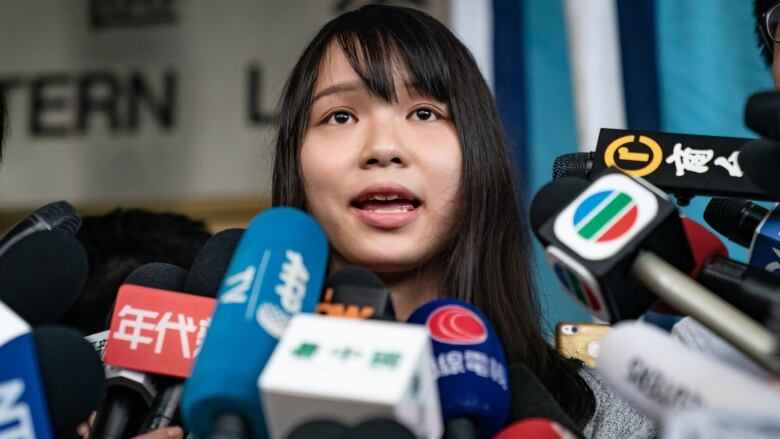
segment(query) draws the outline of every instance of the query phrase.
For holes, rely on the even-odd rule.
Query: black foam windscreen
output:
[[[580,431],[575,424],[535,374],[522,363],[517,363],[508,366],[508,375],[511,392],[511,399],[508,424],[530,418],[545,418],[557,422],[572,432]],[[584,437],[579,432],[578,437]]]
[[[188,293],[215,298],[236,248],[244,232],[240,227],[233,229],[227,229],[215,234],[207,240],[196,256],[187,276],[183,291]]]
[[[378,418],[365,421],[352,428],[344,437],[350,439],[368,438],[377,439],[413,439],[416,437],[408,428],[396,421],[391,419]]]
[[[780,140],[780,92],[776,91],[767,91],[754,94],[749,98],[745,108],[745,123],[748,128],[762,136],[776,140]]]
[[[536,193],[530,205],[529,213],[532,230],[535,232],[549,219],[570,202],[590,184],[588,181],[577,177],[561,177],[546,184]]]
[[[290,434],[286,436],[286,439],[340,439],[344,437],[350,429],[344,425],[338,422],[327,420],[313,420],[304,423],[296,427]]]
[[[376,288],[384,288],[384,285],[377,275],[371,271],[361,267],[353,266],[349,265],[336,270],[329,274],[324,283],[324,288],[330,288],[347,285],[350,286]]]
[[[49,231],[45,230],[28,235],[9,248],[0,258],[0,299],[15,312],[32,326],[55,322],[67,312],[77,299],[85,283],[88,270],[88,265],[86,253],[82,246],[72,235],[60,228]]]
[[[755,185],[767,192],[774,194],[780,194],[780,176],[769,169],[770,164],[780,162],[780,142],[761,139],[748,142],[740,149],[739,161],[742,169],[754,171],[757,172],[745,172],[745,176]]]
[[[50,418],[55,437],[60,438],[77,438],[76,429],[77,425],[86,420],[92,411],[96,410],[100,404],[106,389],[104,369],[96,351],[78,332],[67,327],[54,325],[46,325],[35,328],[33,335]]]

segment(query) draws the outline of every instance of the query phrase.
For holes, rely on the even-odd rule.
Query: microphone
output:
[[[44,392],[43,384],[33,338],[29,325],[4,304],[0,301],[0,371],[0,413],[3,413],[3,420],[0,424],[0,436],[9,437],[48,439],[55,437],[51,423]]]
[[[639,410],[659,422],[663,421],[675,413],[700,407],[746,409],[753,412],[773,413],[780,402],[780,392],[770,387],[769,383],[757,379],[705,355],[688,349],[661,330],[651,325],[639,322],[617,324],[602,340],[599,361],[597,368],[604,380]]]
[[[152,400],[157,395],[157,388],[151,375],[144,372],[106,364],[106,371],[108,386],[108,391],[102,403],[90,433],[90,439],[101,438],[112,439],[128,437],[137,432]],[[162,263],[151,263],[142,265],[129,274],[119,292],[129,286],[147,286],[170,290],[176,290],[183,287],[187,271],[174,265]],[[109,334],[105,346],[104,361],[109,362],[110,350],[124,347],[111,340],[119,330],[119,317],[115,323],[113,317],[109,322]],[[117,296],[111,315],[120,314],[124,308],[125,298]],[[149,324],[141,319],[137,326],[139,338],[150,336],[142,334],[143,329],[148,329]],[[142,363],[143,359],[125,351],[125,355],[138,361],[132,364]],[[151,316],[147,313],[133,313],[147,318]],[[120,339],[118,343],[125,343]]]
[[[349,432],[349,428],[343,424],[338,422],[327,420],[315,420],[305,422],[296,427],[285,439],[341,439]]]
[[[553,168],[553,178],[572,176],[593,181],[604,171],[610,168],[616,168],[631,176],[645,178],[649,183],[677,196],[681,203],[695,195],[705,195],[770,200],[777,200],[780,193],[761,185],[754,177],[765,174],[765,163],[775,163],[771,161],[749,162],[745,160],[746,151],[742,148],[753,139],[694,135],[659,132],[610,129],[601,129],[595,151],[565,154],[556,158]]]
[[[244,229],[227,229],[214,235],[206,241],[196,256],[184,283],[184,287],[186,291],[199,296],[210,297],[216,297],[219,285],[227,270],[229,262],[243,233]],[[174,424],[178,418],[178,412],[184,388],[183,381],[178,379],[161,377],[159,385],[160,390],[154,400],[139,432],[141,434],[153,431]]]
[[[328,245],[324,232],[313,218],[300,210],[289,208],[272,208],[258,215],[243,234],[219,291],[217,304],[208,333],[190,377],[186,382],[181,407],[182,417],[187,428],[200,438],[216,437],[224,433],[224,437],[264,437],[266,430],[257,382],[259,376],[291,317],[299,312],[313,312],[319,297],[327,263]],[[228,387],[224,386],[225,381],[232,384]]]
[[[54,437],[59,438],[77,438],[76,429],[100,404],[106,389],[106,383],[103,366],[92,347],[77,331],[63,326],[53,325],[45,325],[34,329],[33,336]]]
[[[589,186],[589,182],[576,177],[561,177],[541,187],[532,200],[529,210],[530,223],[534,234],[541,228],[544,223],[555,216],[564,207]]]
[[[578,437],[564,427],[557,423],[548,419],[540,418],[529,418],[515,423],[501,430],[493,439],[513,439],[517,438],[552,439],[574,439]]]
[[[766,271],[724,257],[715,257],[708,261],[704,266],[698,279],[700,283],[731,304],[755,320],[765,325],[773,325],[779,323],[780,311],[780,277]]]
[[[771,172],[764,171],[768,163],[776,163],[780,156],[780,145],[775,141],[760,139],[745,143],[740,152],[740,160],[747,169],[759,169],[763,171],[751,173],[749,177],[755,186],[760,188],[760,190],[776,194],[780,193],[780,180]],[[767,199],[762,197],[755,197],[745,194],[742,198],[761,199]]]
[[[425,325],[432,342],[442,414],[446,426],[445,437],[457,435],[464,428],[473,430],[479,438],[488,438],[505,425],[509,413],[510,399],[504,352],[497,335],[484,316],[476,307],[463,301],[454,299],[438,299],[423,305],[414,311],[408,319],[408,323]]]
[[[711,227],[732,241],[750,250],[749,257],[749,265],[773,272],[780,269],[780,212],[777,211],[776,206],[769,210],[748,200],[713,198],[708,204],[704,212],[704,219]]]
[[[574,437],[585,438],[575,424],[554,398],[535,374],[522,363],[518,363],[509,366],[509,382],[512,390],[510,410],[508,416],[508,422],[516,422],[534,418],[543,418],[561,425]],[[576,435],[570,432],[577,432]]]
[[[745,110],[745,124],[750,129],[763,137],[780,141],[780,94],[775,90],[756,93],[749,97]]]
[[[71,235],[75,235],[81,224],[81,219],[73,207],[67,201],[56,201],[48,204],[38,209],[27,217],[19,221],[6,232],[0,239],[0,256],[22,239],[36,232],[47,230],[61,229]]]
[[[86,280],[87,270],[87,259],[84,249],[76,239],[63,229],[58,228],[33,233],[21,239],[0,257],[0,300],[33,327],[48,323],[53,323],[63,316],[76,301]]]
[[[597,317],[610,322],[637,318],[656,301],[652,293],[670,306],[694,317],[773,373],[780,374],[780,359],[776,358],[777,339],[771,332],[684,274],[693,268],[692,256],[676,209],[656,187],[617,172],[609,172],[598,179],[579,195],[554,218],[545,222],[537,234],[546,249],[548,259],[562,288]]]
[[[346,266],[331,273],[325,281],[323,299],[317,306],[317,313],[337,317],[358,318],[362,319],[366,318],[391,321],[395,321],[395,316],[390,291],[386,289],[377,275],[370,271],[361,267],[351,266]]]
[[[385,419],[379,418],[365,421],[354,427],[343,437],[346,439],[362,439],[366,438],[379,439],[415,439],[416,437],[407,427],[392,419]]]
[[[299,314],[292,319],[258,381],[270,437],[285,437],[297,426],[313,419],[325,419],[352,425],[369,418],[382,417],[393,418],[411,430],[419,437],[440,439],[442,431],[441,412],[432,363],[430,341],[425,329],[417,325],[405,325],[395,322],[341,318],[312,314]]]

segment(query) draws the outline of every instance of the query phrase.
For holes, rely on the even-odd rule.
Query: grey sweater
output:
[[[592,439],[638,439],[653,438],[657,436],[657,429],[653,422],[635,410],[620,396],[603,382],[595,369],[584,367],[579,372],[593,392],[596,402],[596,408],[592,417],[582,432],[586,437]]]

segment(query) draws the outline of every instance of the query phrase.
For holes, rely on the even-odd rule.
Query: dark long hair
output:
[[[445,26],[427,14],[408,8],[384,6],[367,6],[337,17],[324,26],[305,50],[289,77],[280,104],[280,120],[273,171],[273,204],[305,208],[305,197],[299,165],[299,154],[310,111],[312,96],[320,64],[329,45],[336,41],[369,91],[389,102],[396,100],[393,79],[394,63],[403,62],[418,91],[449,104],[462,149],[461,198],[460,217],[450,240],[437,261],[445,268],[441,289],[449,295],[472,303],[483,310],[499,334],[510,362],[522,362],[538,375],[568,414],[583,428],[596,408],[593,394],[577,372],[579,365],[563,358],[546,343],[541,332],[540,311],[530,271],[531,259],[528,226],[519,208],[520,203],[513,176],[513,163],[493,98],[471,54]]]

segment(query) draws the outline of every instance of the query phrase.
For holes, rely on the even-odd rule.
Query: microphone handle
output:
[[[207,439],[250,439],[249,425],[241,416],[234,413],[225,412],[216,417],[213,428]]]
[[[141,395],[134,391],[120,386],[113,386],[107,393],[97,413],[94,426],[90,432],[89,439],[125,439],[133,436],[142,420],[147,407]]]
[[[476,439],[478,436],[477,429],[472,419],[463,417],[459,417],[451,420],[446,423],[442,439]]]
[[[778,352],[778,340],[773,333],[664,260],[651,252],[642,252],[631,266],[632,274],[667,304],[686,313],[712,330],[776,376],[780,376],[780,358],[776,356]]]
[[[178,411],[184,388],[183,380],[175,379],[171,379],[170,381],[160,384],[160,390],[152,402],[148,413],[142,424],[139,434],[143,434],[178,423]]]

